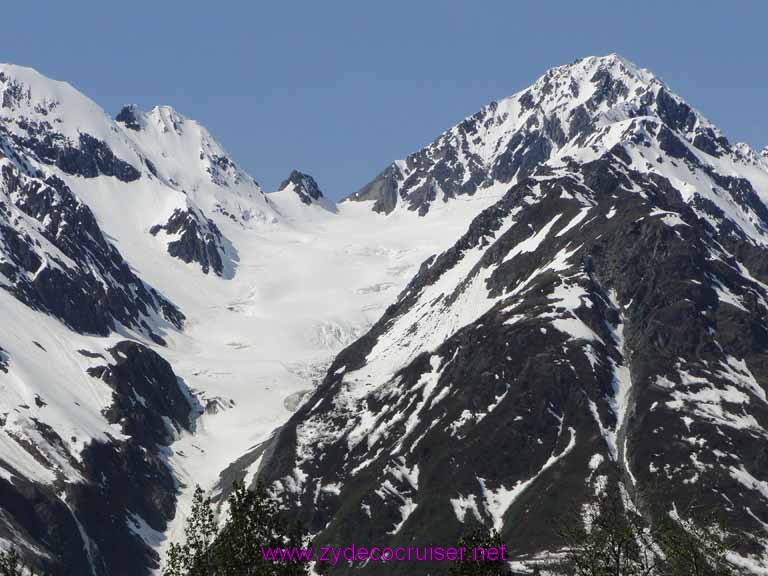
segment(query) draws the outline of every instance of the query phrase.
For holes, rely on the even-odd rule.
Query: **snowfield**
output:
[[[202,275],[193,266],[167,262],[161,275],[153,264],[147,264],[148,278],[184,310],[187,317],[186,331],[168,337],[169,347],[161,352],[190,387],[205,399],[221,398],[226,408],[201,416],[195,434],[186,434],[173,444],[171,462],[186,487],[180,500],[180,511],[167,534],[171,540],[178,537],[195,482],[207,489],[219,489],[219,473],[268,438],[291,414],[285,400],[313,388],[313,379],[321,378],[336,353],[366,331],[376,321],[427,257],[446,248],[466,227],[470,218],[494,200],[493,193],[450,204],[416,223],[417,214],[405,210],[386,216],[376,214],[365,204],[341,203],[336,214],[313,206],[306,218],[264,224],[254,230],[228,230],[234,244],[241,247],[238,272],[232,281]],[[283,199],[273,200],[281,211],[308,209],[277,202]],[[249,478],[259,465],[257,460],[249,468]]]
[[[73,498],[73,487],[94,486],[108,499],[109,480],[126,472],[104,455],[94,464],[84,456],[93,446],[122,446],[138,436],[138,497],[121,502],[117,517],[145,555],[136,562],[143,569],[181,537],[196,484],[222,500],[233,480],[255,478],[267,445],[288,457],[261,470],[287,504],[331,520],[314,533],[337,538],[363,527],[384,541],[413,538],[421,531],[453,538],[467,521],[481,520],[512,541],[529,522],[542,535],[553,526],[538,509],[565,498],[581,503],[604,489],[613,473],[628,493],[655,473],[675,499],[708,480],[731,484],[712,496],[749,512],[748,522],[765,527],[768,484],[750,451],[768,436],[764,349],[768,286],[762,279],[768,243],[768,157],[728,139],[652,74],[614,54],[552,69],[525,91],[488,105],[406,159],[394,162],[354,196],[336,204],[309,175],[293,171],[277,191],[265,191],[200,124],[163,105],[146,112],[128,105],[113,119],[76,89],[19,66],[0,64],[0,482],[46,492],[48,512],[59,510],[80,534],[92,574],[105,575],[112,543],[99,541],[103,518]],[[47,534],[26,534],[0,509],[0,543],[15,541],[42,558]],[[765,556],[752,551],[732,557],[755,573],[768,574]],[[153,430],[136,429],[131,413],[152,422]],[[755,541],[768,552],[768,537]]]
[[[27,479],[50,485],[58,477],[74,483],[82,478],[67,460],[90,441],[122,437],[119,426],[107,422],[103,414],[112,401],[112,389],[85,371],[106,362],[109,347],[126,338],[139,340],[163,356],[205,409],[191,433],[173,429],[176,439],[165,455],[181,487],[177,513],[166,535],[151,529],[138,514],[133,514],[130,529],[162,553],[169,540],[178,538],[195,484],[216,493],[235,477],[225,474],[228,468],[245,456],[243,474],[253,475],[259,462],[246,458],[284,422],[321,378],[335,353],[362,335],[389,305],[427,257],[448,247],[477,213],[497,200],[501,192],[493,188],[435,208],[427,219],[402,207],[387,216],[373,212],[369,202],[347,202],[337,205],[326,196],[301,198],[294,184],[269,194],[235,164],[205,128],[165,105],[146,112],[127,106],[114,121],[95,103],[64,82],[53,81],[28,68],[0,64],[0,71],[10,104],[0,111],[0,121],[6,130],[0,161],[5,166],[58,176],[93,213],[101,231],[139,277],[185,314],[183,331],[158,320],[149,327],[167,343],[162,347],[135,328],[120,326],[107,338],[79,335],[54,318],[29,309],[4,290],[0,290],[0,315],[3,319],[2,358],[10,357],[9,373],[0,372],[3,412],[12,414],[0,435],[0,457]],[[71,167],[43,162],[33,150],[17,160],[10,148],[13,138],[37,139],[50,132],[75,147],[84,132],[105,143],[116,157],[139,170],[139,178],[73,173]],[[152,231],[167,222],[178,211],[192,213],[198,238],[219,230],[218,250],[223,262],[222,273],[203,273],[199,261],[185,262],[168,254],[170,245],[184,234]],[[47,451],[48,444],[30,423],[36,420],[51,426],[67,442],[66,451],[49,450],[46,463],[23,450],[12,435],[18,433]],[[40,235],[40,250],[44,265],[77,267]],[[15,473],[2,469],[3,476],[11,479]]]

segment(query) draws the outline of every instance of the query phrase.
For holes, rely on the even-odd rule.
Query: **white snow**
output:
[[[517,481],[510,489],[501,485],[494,490],[488,487],[485,479],[477,477],[483,495],[485,508],[493,520],[493,526],[498,532],[502,530],[504,522],[504,515],[517,498],[547,470],[568,454],[576,444],[576,434],[574,428],[569,428],[570,439],[568,445],[558,454],[553,453],[539,470],[532,476],[526,480]]]
[[[495,187],[433,207],[425,218],[404,209],[385,217],[372,211],[369,202],[303,205],[291,189],[265,195],[253,179],[231,162],[223,149],[202,126],[164,105],[138,115],[142,129],[137,132],[111,120],[97,105],[66,84],[51,81],[28,69],[2,65],[1,70],[29,86],[32,100],[10,114],[51,121],[57,129],[76,143],[81,131],[105,141],[117,156],[142,171],[141,179],[127,184],[112,177],[81,178],[48,166],[42,168],[62,178],[91,209],[103,231],[138,275],[180,308],[187,318],[184,332],[166,332],[167,348],[144,342],[163,356],[202,402],[216,402],[220,409],[201,416],[194,434],[185,434],[171,446],[169,461],[183,486],[178,513],[166,535],[171,541],[179,535],[195,484],[213,490],[223,469],[265,439],[291,414],[284,400],[310,388],[324,373],[333,356],[375,322],[427,257],[445,250],[465,231],[473,216],[497,200],[503,189]],[[86,368],[108,362],[79,355],[79,348],[100,354],[120,339],[142,337],[124,329],[108,338],[80,337],[53,319],[29,309],[0,289],[0,315],[8,329],[0,344],[10,358],[8,375],[0,372],[0,410],[10,415],[0,434],[0,455],[14,470],[0,469],[5,479],[17,474],[48,484],[60,475],[71,482],[80,478],[67,459],[78,455],[87,442],[121,436],[119,429],[107,423],[101,412],[111,403],[111,388],[85,373]],[[230,264],[224,278],[201,272],[199,265],[184,263],[166,254],[167,237],[149,235],[152,225],[164,223],[175,209],[193,209],[216,222],[225,239]],[[59,454],[30,426],[33,417],[55,428],[67,446],[68,454]],[[13,433],[30,440],[49,460],[43,465],[14,439]],[[46,116],[34,110],[42,101],[59,103]],[[49,244],[41,247],[69,266],[67,258]],[[290,477],[295,490],[302,481],[300,469]],[[34,395],[39,394],[47,405],[37,408]],[[152,162],[157,175],[150,174],[145,161]],[[31,344],[37,340],[46,352]]]
[[[472,512],[476,520],[482,521],[482,517],[479,512],[478,505],[475,494],[470,494],[466,496],[460,495],[456,498],[449,499],[457,519],[464,524],[467,512]]]
[[[157,533],[135,514],[129,528],[158,550],[179,536],[195,484],[215,489],[221,470],[268,438],[290,415],[296,399],[322,377],[335,353],[366,331],[395,299],[426,258],[451,246],[478,212],[494,203],[514,182],[493,184],[472,195],[434,203],[424,218],[400,205],[388,216],[373,213],[369,202],[302,204],[292,188],[265,194],[201,125],[164,105],[139,114],[139,132],[112,121],[99,106],[65,83],[50,80],[27,68],[0,64],[0,70],[27,88],[16,108],[0,110],[0,117],[13,133],[24,134],[17,117],[49,122],[75,144],[83,132],[106,142],[115,155],[143,172],[140,180],[128,184],[106,176],[84,179],[47,166],[45,170],[62,178],[93,211],[104,232],[139,276],[180,307],[187,318],[184,332],[166,331],[167,348],[146,342],[164,357],[202,402],[210,401],[222,407],[201,417],[194,434],[184,434],[171,446],[169,460],[183,487],[179,511],[166,534]],[[122,327],[107,339],[77,335],[57,321],[23,306],[5,290],[0,290],[0,314],[5,329],[0,344],[10,359],[8,374],[0,373],[0,413],[9,415],[0,432],[1,477],[12,481],[16,474],[50,486],[59,478],[74,483],[80,476],[71,463],[88,443],[123,435],[102,416],[113,394],[107,384],[86,374],[86,368],[106,363],[107,349],[120,339],[142,337]],[[375,416],[364,401],[374,391],[396,395],[401,383],[392,375],[420,353],[429,352],[502,301],[523,294],[540,274],[552,270],[562,277],[550,297],[552,326],[583,343],[596,366],[593,347],[603,340],[572,311],[590,304],[575,275],[565,277],[580,246],[567,246],[502,296],[490,297],[486,282],[495,269],[481,265],[487,246],[466,251],[455,265],[416,296],[417,304],[390,325],[359,371],[335,370],[343,379],[342,403],[355,408],[357,419],[345,433],[350,449],[365,440],[369,448],[398,421],[406,427],[398,449],[414,434],[424,413],[450,394],[450,384],[438,390],[437,382],[450,359],[431,354],[430,369],[419,381],[416,407],[408,417],[388,406]],[[625,81],[630,97],[618,108],[604,102],[593,112],[598,131],[584,143],[569,142],[554,151],[547,164],[556,171],[565,165],[565,157],[587,162],[636,136],[650,141],[650,148],[625,146],[632,169],[667,177],[699,216],[718,226],[718,222],[694,206],[697,196],[710,201],[756,244],[768,245],[768,234],[751,208],[741,206],[705,172],[684,162],[656,161],[662,156],[652,127],[634,114],[641,99],[662,89],[660,80],[614,54],[554,69],[530,88],[543,105],[529,110],[522,105],[523,91],[484,109],[478,137],[466,142],[468,151],[489,168],[523,125],[555,117],[568,134],[572,111],[593,96],[597,87],[590,80],[599,69],[608,69]],[[681,387],[661,377],[672,397],[666,406],[716,423],[768,436],[752,415],[725,410],[728,403],[746,407],[753,397],[765,404],[766,394],[742,359],[730,358],[715,373],[732,384],[716,387],[706,378],[680,370]],[[216,223],[224,236],[225,278],[210,274],[167,255],[168,234],[149,235],[151,226],[165,223],[174,210],[189,210]],[[527,487],[572,449],[577,439],[571,428],[568,446],[528,479],[493,489],[480,477],[482,501],[473,494],[450,499],[457,518],[463,522],[470,510],[479,520],[481,504],[499,529],[507,510]],[[633,387],[625,357],[613,362],[614,393],[609,402],[619,424],[611,428],[601,423],[595,404],[589,405],[609,448],[609,456],[630,471],[621,437]],[[746,147],[717,159],[683,141],[696,160],[722,174],[746,177],[764,203],[768,198],[768,164]],[[576,193],[584,206],[563,226],[560,213],[508,252],[507,262],[584,225],[593,206]],[[282,482],[284,490],[296,492],[309,480],[300,466],[336,431],[325,430],[319,419],[308,418],[300,429],[299,464]],[[401,459],[387,468],[394,479],[416,491],[420,472]],[[49,242],[37,234],[43,267],[75,265]],[[768,486],[738,466],[729,468],[733,479],[768,498]],[[401,519],[391,533],[397,533],[418,505],[389,482],[387,490],[399,498]],[[728,288],[712,278],[719,301],[746,311],[743,301]],[[54,428],[62,438],[64,449],[53,448],[34,426],[35,419]],[[505,392],[481,413],[465,412],[450,428],[481,419],[504,401]],[[655,210],[649,214],[674,228],[685,225],[679,213]],[[33,233],[36,223],[18,211],[13,213],[20,231]],[[622,317],[612,333],[617,350],[626,355]],[[490,243],[515,225],[516,211],[508,216]],[[344,486],[326,482],[318,490],[337,495]],[[603,461],[602,454],[593,454],[588,465],[594,472]],[[380,455],[375,452],[352,471],[360,471]],[[460,141],[458,127],[443,136]],[[27,442],[37,447],[38,459],[23,446]],[[697,127],[712,127],[698,112]],[[457,147],[461,163],[468,164],[464,148]],[[758,283],[740,263],[743,277]],[[104,355],[89,359],[77,350]],[[618,211],[613,205],[605,217],[612,219]],[[246,472],[252,478],[259,459]],[[396,164],[408,176],[406,162]]]

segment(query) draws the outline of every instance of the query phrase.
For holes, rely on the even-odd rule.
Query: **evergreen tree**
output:
[[[475,560],[473,551],[480,548],[487,550],[491,548],[501,549],[502,539],[496,530],[489,530],[485,527],[481,527],[462,537],[457,546],[466,548],[468,555],[461,561],[453,563],[449,571],[449,576],[504,576],[509,574],[507,563],[499,557],[495,560],[489,560],[480,556]]]
[[[724,528],[712,514],[696,522],[689,520],[675,520],[668,518],[661,522],[656,534],[656,539],[663,556],[663,573],[684,576],[732,576],[734,572],[726,561],[726,554],[728,550]]]
[[[186,522],[184,533],[185,539],[183,543],[173,543],[169,549],[166,564],[163,571],[163,576],[207,576],[212,573],[213,545],[217,535],[217,523],[210,498],[206,496],[201,488],[197,485],[193,497],[193,502],[190,515]]]
[[[252,490],[247,490],[243,482],[234,483],[228,502],[227,518],[222,530],[218,531],[212,504],[199,487],[195,491],[191,513],[185,525],[185,543],[173,543],[169,549],[162,576],[303,576],[308,574],[308,563],[297,560],[292,562],[280,562],[264,559],[261,548],[300,547],[304,544],[305,534],[299,525],[291,525],[281,517],[277,503],[271,499],[264,485],[260,483]]]
[[[589,509],[582,521],[573,523],[565,527],[562,531],[567,547],[566,557],[558,566],[559,574],[568,574],[574,576],[649,576],[654,573],[656,555],[653,549],[648,526],[640,515],[626,509],[619,495],[602,498],[595,506]]]
[[[586,514],[575,521],[564,523],[562,534],[566,543],[566,554],[563,560],[538,563],[537,567],[543,568],[546,573],[559,576],[735,576],[726,559],[727,547],[723,529],[714,522],[701,519],[697,522],[666,517],[650,523],[634,510],[628,510],[618,494],[604,496]]]
[[[215,547],[217,575],[225,576],[300,576],[308,574],[308,563],[299,561],[277,562],[263,559],[262,548],[293,547],[299,548],[304,545],[305,534],[299,525],[291,525],[281,517],[277,503],[269,495],[264,485],[259,482],[253,490],[249,490],[241,483],[235,483],[234,488],[229,498],[228,518]]]

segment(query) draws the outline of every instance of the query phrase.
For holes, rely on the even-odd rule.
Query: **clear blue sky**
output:
[[[270,191],[294,168],[311,173],[330,197],[347,195],[374,177],[388,163],[418,148],[490,100],[507,96],[532,83],[546,68],[589,55],[617,52],[650,69],[718,125],[733,140],[742,140],[760,148],[768,144],[768,48],[765,41],[768,18],[768,1],[665,0],[559,1],[358,0],[181,2],[169,0],[111,2],[30,0],[2,4],[0,39],[0,60],[35,67],[46,75],[69,81],[114,115],[123,103],[135,103],[144,108],[166,103],[207,126],[240,164]]]

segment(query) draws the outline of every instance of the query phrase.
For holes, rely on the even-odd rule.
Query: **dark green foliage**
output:
[[[184,530],[185,540],[183,544],[173,543],[169,550],[163,576],[205,576],[211,572],[213,556],[213,546],[218,530],[210,499],[204,495],[202,489],[198,486],[194,492],[192,509]]]
[[[538,564],[549,574],[560,576],[734,576],[735,574],[726,559],[727,548],[723,528],[715,522],[713,517],[699,519],[698,523],[691,520],[673,519],[667,516],[655,522],[649,522],[638,513],[627,508],[618,495],[604,497],[581,519],[565,523],[562,533],[567,549],[564,559]]]
[[[466,548],[468,555],[463,561],[459,561],[452,564],[448,576],[506,576],[509,572],[506,562],[500,558],[494,561],[483,559],[480,555],[476,561],[472,552],[476,549],[481,548],[485,549],[494,548],[499,549],[502,545],[501,536],[494,530],[490,531],[486,528],[482,527],[462,537],[457,546]]]
[[[605,498],[587,512],[582,522],[575,522],[562,530],[568,547],[566,558],[560,565],[560,574],[571,574],[575,576],[651,576],[656,560],[648,525],[640,515],[626,509],[618,495]]]
[[[667,519],[659,525],[657,541],[666,560],[664,564],[665,574],[673,574],[683,576],[733,576],[734,572],[725,560],[727,549],[724,528],[712,514],[696,523],[692,521],[684,521],[676,522],[671,519]]]
[[[211,502],[198,486],[195,492],[193,507],[185,528],[185,543],[173,543],[169,550],[162,576],[302,576],[308,574],[308,563],[299,561],[281,562],[264,559],[261,548],[300,547],[304,544],[305,534],[299,525],[291,525],[282,519],[276,502],[270,498],[266,488],[260,483],[253,490],[249,490],[241,483],[236,483],[228,500],[227,518],[222,530],[218,531]]]
[[[308,573],[308,565],[303,562],[293,562],[279,563],[263,560],[262,547],[301,547],[304,539],[304,533],[298,525],[290,525],[281,518],[276,502],[270,498],[265,487],[259,483],[253,491],[247,490],[243,484],[235,484],[235,488],[228,500],[229,504],[228,519],[215,545],[216,563],[216,576],[300,576]]]

